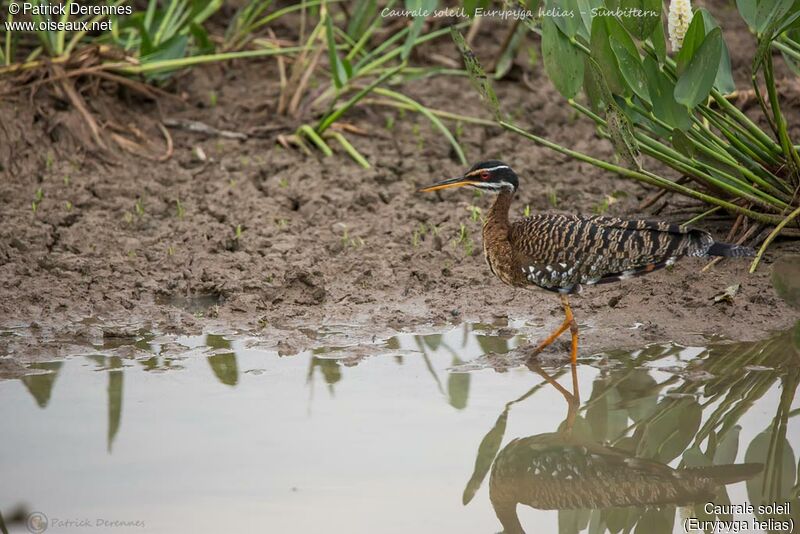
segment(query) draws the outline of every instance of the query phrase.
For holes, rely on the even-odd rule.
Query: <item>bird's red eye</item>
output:
[[[488,180],[490,175],[488,171],[484,170],[483,172],[482,170],[480,177],[481,175],[482,180]]]

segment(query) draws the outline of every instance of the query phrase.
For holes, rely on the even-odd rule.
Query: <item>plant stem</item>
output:
[[[427,108],[432,114],[440,118],[450,120],[457,121],[485,126],[496,126],[495,121],[491,120],[468,116],[431,108]],[[411,111],[416,111],[415,107],[404,103],[387,100],[375,99],[365,99],[363,103],[368,104],[391,107]]]
[[[618,166],[592,157],[577,151],[572,150],[530,133],[510,123],[503,121],[497,123],[505,129],[532,140],[542,145],[579,160],[617,174],[674,191],[709,203],[746,216],[766,224],[774,224],[780,221],[780,217],[757,212],[751,210],[721,199],[699,192],[658,176],[646,171],[637,171]]]
[[[693,224],[709,215],[715,213],[722,208],[719,206],[715,206],[710,209],[688,220],[681,225],[684,226],[688,226]]]
[[[363,168],[367,169],[370,168],[370,164],[340,132],[330,132],[329,135],[338,141],[351,158]]]
[[[751,265],[749,272],[753,273],[757,267],[766,249],[769,245],[779,234],[784,227],[790,222],[799,216],[800,216],[800,207],[793,211],[790,215],[778,223],[774,230],[772,231],[764,241]]]
[[[393,69],[386,72],[358,92],[340,107],[323,117],[316,128],[317,133],[322,133],[342,115],[370,92],[376,89],[378,85],[382,83],[390,77],[405,68],[406,64],[404,62]]]
[[[308,125],[304,124],[298,128],[298,136],[302,133],[308,137],[323,153],[327,157],[333,156],[333,153],[329,146],[325,143],[323,139]]]

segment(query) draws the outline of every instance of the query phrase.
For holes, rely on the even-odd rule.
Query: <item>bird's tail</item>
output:
[[[687,469],[688,472],[712,479],[718,484],[722,484],[726,485],[743,481],[753,478],[763,470],[763,464],[759,463],[746,463],[742,464],[733,464],[691,468]]]
[[[755,251],[753,248],[744,246],[719,242],[714,242],[706,253],[709,256],[734,257],[751,257],[755,256]]]

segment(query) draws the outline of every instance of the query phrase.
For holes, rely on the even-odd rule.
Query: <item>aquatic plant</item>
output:
[[[570,106],[595,123],[599,134],[611,141],[620,162],[609,162],[569,148],[525,130],[503,114],[489,78],[457,29],[452,32],[472,79],[500,127],[546,147],[621,176],[702,201],[711,207],[692,222],[722,209],[737,217],[729,239],[764,243],[750,270],[754,270],[767,244],[800,214],[800,154],[790,137],[776,89],[771,48],[780,49],[791,63],[800,57],[794,38],[800,25],[800,13],[789,0],[762,0],[756,10],[752,2],[739,2],[740,11],[757,35],[759,43],[752,66],[753,91],[770,130],[763,130],[729,100],[735,93],[728,50],[717,22],[705,8],[695,11],[681,40],[682,24],[688,6],[674,1],[673,36],[680,49],[671,56],[667,52],[660,0],[645,0],[631,3],[643,16],[620,16],[615,2],[602,2],[586,16],[570,17],[559,13],[570,13],[570,2],[555,0],[546,5],[560,10],[537,21],[525,20],[530,31],[540,35],[545,72]],[[668,176],[652,164],[652,159],[672,169],[677,175]],[[763,229],[774,226],[772,233],[765,237]],[[760,74],[766,87],[766,95],[761,91]],[[741,224],[744,219],[752,220],[752,225]],[[581,89],[586,97],[579,101]]]

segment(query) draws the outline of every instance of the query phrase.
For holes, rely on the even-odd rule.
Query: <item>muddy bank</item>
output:
[[[43,126],[42,113],[22,100],[0,104],[5,165],[0,183],[0,280],[4,298],[0,301],[1,369],[12,376],[27,362],[51,359],[74,352],[74,343],[101,345],[145,331],[196,333],[205,329],[255,333],[287,355],[316,344],[319,325],[346,325],[347,340],[364,341],[394,332],[468,321],[495,323],[521,319],[534,340],[560,322],[560,304],[550,293],[509,289],[491,276],[482,259],[479,211],[487,209],[492,198],[461,191],[428,196],[413,193],[416,187],[462,171],[446,144],[423,118],[375,106],[358,108],[346,120],[369,134],[350,139],[374,166],[363,170],[340,153],[328,159],[284,149],[275,143],[276,134],[291,132],[299,122],[275,115],[274,105],[279,89],[275,62],[259,61],[192,71],[176,80],[175,99],[125,101],[124,121],[137,114],[154,123],[162,118],[198,120],[217,128],[249,133],[247,140],[228,139],[172,129],[173,155],[163,163],[116,153],[108,159],[81,152],[51,125],[70,124],[53,102],[41,103],[50,110]],[[704,260],[683,260],[672,270],[586,292],[573,300],[578,320],[584,326],[581,353],[667,341],[694,343],[711,333],[735,340],[757,339],[791,324],[795,316],[775,295],[769,280],[769,264],[777,256],[800,251],[800,243],[785,240],[774,245],[757,273],[748,276],[746,261],[725,261],[703,273]],[[653,192],[495,129],[465,125],[460,139],[470,160],[497,158],[511,163],[523,179],[514,210],[519,217],[525,208],[590,213],[614,198],[606,213],[684,221],[703,210],[697,203],[673,196],[640,214],[636,206]],[[532,83],[524,85],[520,71],[497,84],[500,99],[522,125],[567,146],[611,159],[611,146],[596,136],[592,125],[573,114],[540,71],[520,60]],[[465,78],[434,78],[405,85],[403,90],[431,107],[483,115],[480,101]],[[744,87],[753,44],[733,13],[721,13],[738,83]],[[800,93],[794,80],[782,84],[790,124],[800,125]],[[722,239],[730,221],[710,218],[700,225]],[[741,288],[731,303],[714,303],[713,297],[735,283]],[[117,95],[107,94],[92,106],[123,106]],[[164,140],[154,135],[150,147],[153,154],[164,153]],[[455,57],[452,46],[445,42],[435,51]],[[190,298],[203,295],[200,305]]]

